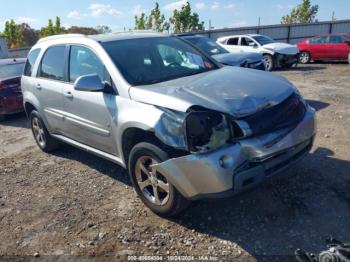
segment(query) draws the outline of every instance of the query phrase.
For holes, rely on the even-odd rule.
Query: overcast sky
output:
[[[56,16],[60,16],[62,25],[66,27],[73,25],[85,26],[108,25],[115,31],[122,31],[125,27],[126,29],[133,28],[134,24],[134,16],[143,12],[149,12],[154,6],[154,1],[128,0],[58,0],[60,1],[52,0],[43,1],[35,0],[26,1],[20,0],[0,0],[0,30],[3,30],[4,22],[11,18],[18,22],[25,22],[38,29],[47,24],[47,20]],[[289,12],[292,8],[302,1],[300,0],[221,0],[190,0],[194,12],[197,12],[207,28],[209,20],[215,28],[244,26],[256,25],[258,22],[258,17],[261,16],[261,24],[275,24],[280,22],[281,17]],[[312,0],[312,4],[318,4],[320,8],[317,18],[321,21],[331,20],[333,10],[337,19],[350,19],[350,0]],[[173,10],[180,7],[186,0],[176,1],[158,1],[162,11],[168,19],[171,15]]]

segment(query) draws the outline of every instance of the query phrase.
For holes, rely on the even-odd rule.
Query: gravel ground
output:
[[[124,260],[127,255],[164,255],[203,256],[194,259],[210,259],[244,261],[270,260],[274,258],[285,261],[299,247],[316,253],[325,248],[324,240],[329,236],[350,242],[350,77],[350,66],[345,64],[313,64],[275,73],[284,75],[299,88],[309,102],[318,112],[318,134],[312,152],[294,168],[255,189],[229,199],[198,201],[182,216],[172,220],[163,219],[150,212],[135,195],[125,171],[114,164],[66,145],[52,154],[45,154],[35,145],[26,118],[22,115],[13,116],[0,123],[0,196],[0,260],[11,260],[19,258],[38,260],[57,260],[61,254],[65,260],[87,259]]]

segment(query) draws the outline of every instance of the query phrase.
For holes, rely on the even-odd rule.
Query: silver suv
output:
[[[92,36],[74,35],[55,36],[42,39],[30,50],[22,80],[25,111],[30,119],[34,137],[39,147],[46,152],[56,149],[59,141],[67,143],[112,161],[128,169],[133,186],[144,203],[157,214],[165,216],[175,215],[185,208],[191,200],[207,197],[221,197],[235,194],[252,187],[283,170],[298,160],[311,149],[315,132],[315,111],[307,104],[293,85],[284,78],[267,72],[243,68],[222,66],[176,36],[148,33],[123,33],[117,34]]]

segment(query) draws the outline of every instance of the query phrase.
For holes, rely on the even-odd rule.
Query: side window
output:
[[[69,82],[73,82],[80,76],[92,74],[96,74],[100,77],[101,81],[105,79],[105,67],[95,53],[89,49],[85,47],[79,46],[72,46],[70,51],[69,68]]]
[[[238,45],[238,39],[240,38],[237,37],[232,38],[228,39],[227,44],[228,45]]]
[[[40,50],[39,48],[31,51],[28,56],[27,59],[24,70],[24,75],[27,76],[31,76],[32,74],[33,67],[35,63],[40,52]]]
[[[329,37],[325,36],[321,36],[323,37],[318,37],[314,38],[309,41],[310,44],[320,44],[327,43],[327,38]]]
[[[39,75],[41,77],[50,79],[63,81],[64,79],[64,65],[65,51],[66,47],[64,46],[56,46],[48,48],[43,57],[40,68]]]
[[[345,43],[345,38],[344,38],[341,36],[336,36],[332,35],[334,36],[330,36],[330,43],[334,44],[338,44]]]
[[[247,37],[242,37],[241,40],[241,46],[250,46],[254,45],[254,44],[253,40]]]

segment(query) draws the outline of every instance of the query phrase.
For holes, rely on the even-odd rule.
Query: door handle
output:
[[[72,98],[73,96],[73,94],[69,91],[70,92],[67,92],[63,95],[68,98]]]
[[[41,85],[38,83],[36,86],[37,89],[40,90],[42,89]]]

